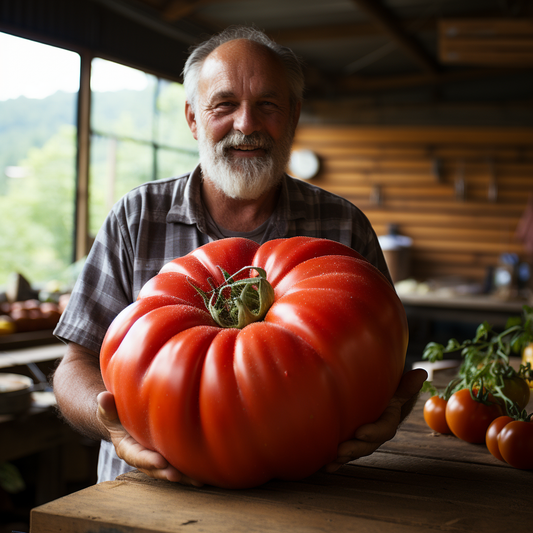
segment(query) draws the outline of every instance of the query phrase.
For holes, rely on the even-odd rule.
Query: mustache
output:
[[[244,145],[266,150],[271,150],[274,146],[274,140],[267,134],[263,132],[253,132],[249,136],[237,131],[231,131],[222,138],[216,145],[217,150],[223,153],[227,153],[227,150],[236,146]]]

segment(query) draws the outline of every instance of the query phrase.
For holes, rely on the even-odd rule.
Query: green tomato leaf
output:
[[[518,326],[522,324],[522,320],[521,317],[517,316],[515,317],[511,317],[507,320],[506,324],[505,329],[508,329],[513,327]]]
[[[492,329],[489,323],[485,321],[483,323],[479,325],[476,331],[476,335],[474,339],[474,343],[487,338]]]
[[[15,494],[20,492],[25,489],[25,483],[19,471],[16,466],[8,462],[0,463],[0,487],[9,493]]]
[[[431,362],[439,361],[443,359],[444,347],[440,344],[433,342],[429,342],[426,346],[423,352],[422,358]]]
[[[421,387],[421,392],[427,392],[431,394],[431,396],[434,396],[439,395],[439,391],[436,388],[432,383],[430,380],[424,382],[422,388]]]
[[[453,338],[448,341],[445,351],[447,353],[457,351],[461,349],[462,345],[454,338]]]

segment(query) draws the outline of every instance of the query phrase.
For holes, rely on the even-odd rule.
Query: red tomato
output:
[[[502,415],[501,407],[496,403],[491,403],[491,405],[487,405],[473,399],[469,389],[461,389],[453,394],[449,399],[446,409],[446,420],[450,429],[454,435],[461,439],[471,443],[484,443],[487,430],[491,422],[496,418]],[[494,402],[494,398],[489,394],[489,401]]]
[[[501,431],[506,425],[514,420],[512,417],[506,416],[500,416],[491,422],[487,431],[485,439],[486,444],[488,449],[492,455],[501,461],[505,461],[501,454],[499,447],[498,440],[499,435]]]
[[[226,239],[213,242],[165,265],[160,273],[144,286],[137,301],[120,313],[107,332],[100,358],[105,385],[115,398],[121,422],[139,443],[160,453],[181,472],[201,482],[224,487],[243,488],[259,485],[273,478],[292,479],[304,478],[336,458],[338,444],[351,438],[359,426],[376,420],[387,406],[398,385],[403,370],[408,338],[407,323],[403,306],[387,279],[352,249],[329,240],[298,237],[258,245],[245,239]],[[251,265],[264,269],[274,289],[272,305],[263,319],[239,329],[219,327],[205,308],[203,300],[191,283],[207,292],[225,280],[220,268],[231,274]],[[248,278],[251,272],[243,272],[239,277]]]
[[[520,469],[533,469],[533,423],[524,421],[512,421],[503,427],[498,437],[498,444],[500,452],[504,460],[513,467]]]
[[[442,434],[450,434],[451,431],[446,421],[446,411],[447,401],[436,395],[427,400],[425,403],[423,412],[425,421],[430,428],[435,431]]]

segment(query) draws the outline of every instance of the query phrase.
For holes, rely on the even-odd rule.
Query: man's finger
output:
[[[396,391],[388,406],[376,422],[364,425],[358,428],[354,435],[357,440],[369,442],[385,442],[393,438],[402,419],[402,407],[410,400],[417,395],[427,377],[427,372],[423,369],[415,369],[404,374]]]
[[[398,399],[403,403],[410,399],[419,392],[424,382],[427,379],[428,375],[427,371],[421,368],[418,368],[404,373],[397,389],[394,395],[394,397]]]
[[[100,393],[97,398],[98,404],[98,410],[101,417],[110,422],[115,422],[118,418],[118,414],[115,403],[113,394],[107,391]]]

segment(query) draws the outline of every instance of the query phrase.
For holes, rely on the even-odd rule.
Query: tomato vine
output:
[[[462,360],[457,377],[450,381],[444,391],[438,391],[428,381],[423,390],[438,395],[446,401],[456,392],[462,389],[469,389],[473,399],[484,404],[490,404],[489,393],[504,407],[510,417],[524,420],[529,418],[523,409],[530,399],[526,379],[533,379],[533,373],[530,363],[522,364],[517,372],[511,365],[510,358],[513,353],[518,354],[529,344],[533,342],[533,308],[524,305],[522,316],[513,317],[508,320],[504,331],[497,333],[487,321],[479,325],[474,338],[461,343],[453,338],[449,340],[446,346],[433,342],[428,343],[423,352],[423,359],[433,362],[442,360],[445,354],[460,352]],[[510,392],[509,382],[516,380],[515,391]],[[518,402],[520,392],[518,388],[524,388],[524,383],[527,389]]]

